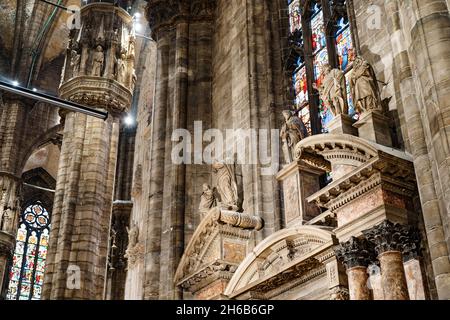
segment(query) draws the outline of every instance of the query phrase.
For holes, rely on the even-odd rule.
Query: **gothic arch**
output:
[[[331,248],[337,243],[335,236],[328,228],[324,228],[312,226],[294,226],[289,228],[281,230],[273,234],[261,242],[250,252],[239,266],[234,274],[225,290],[224,294],[231,297],[263,282],[296,268],[298,266],[309,264],[313,261],[311,267],[308,271],[320,266],[324,259],[328,258],[333,255]]]

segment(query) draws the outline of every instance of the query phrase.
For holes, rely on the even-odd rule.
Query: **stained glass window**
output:
[[[332,1],[287,0],[289,14],[290,28],[289,42],[301,57],[297,63],[292,59],[289,65],[290,70],[295,70],[292,75],[293,83],[295,90],[295,108],[301,118],[312,134],[326,133],[328,124],[333,118],[331,111],[326,108],[320,100],[315,98],[323,82],[324,75],[323,68],[325,64],[329,64],[334,68],[340,68],[345,72],[347,93],[350,115],[356,119],[359,116],[355,113],[350,94],[350,85],[348,80],[352,69],[352,62],[356,56],[348,17],[345,10],[337,10]],[[311,45],[302,38],[306,34],[310,35]],[[334,43],[330,43],[329,39],[334,39]],[[321,6],[328,6],[326,9]]]
[[[339,22],[338,26],[339,30],[337,33],[336,41],[337,51],[339,62],[340,67],[343,71],[347,70],[351,63],[355,58],[355,52],[352,41],[351,36],[350,29],[349,25],[345,23],[344,18],[342,18]]]
[[[39,300],[41,296],[47,251],[49,238],[50,216],[48,212],[39,201],[25,208],[21,215],[19,227],[16,239],[16,245],[9,277],[9,285],[6,298],[9,300]]]
[[[289,10],[290,28],[291,33],[295,32],[297,30],[301,29],[301,17],[300,4],[300,0],[293,0],[289,6]]]
[[[306,78],[306,68],[307,67],[303,66],[298,69],[294,75],[294,83],[296,98],[296,105],[297,109],[299,109],[305,105],[308,101],[307,76]]]
[[[326,47],[326,39],[324,22],[323,17],[323,11],[321,10],[312,18],[311,22],[312,40],[312,49],[313,53],[315,53]]]

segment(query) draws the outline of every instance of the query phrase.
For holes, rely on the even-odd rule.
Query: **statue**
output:
[[[104,59],[104,54],[103,49],[99,44],[96,48],[96,52],[94,52],[93,59],[93,65],[91,75],[94,76],[100,77],[103,69]]]
[[[11,232],[15,229],[14,226],[14,211],[10,208],[8,207],[3,213],[3,219],[1,229],[2,230],[6,232]]]
[[[135,247],[138,242],[139,232],[138,226],[134,223],[130,230],[128,227],[126,228],[128,233],[128,248],[132,248]]]
[[[373,69],[367,61],[360,57],[356,57],[353,66],[353,70],[351,76],[351,92],[356,111],[360,113],[372,110],[381,110],[381,105],[378,85],[376,77]]]
[[[126,76],[126,69],[125,58],[125,54],[123,54],[122,53],[121,58],[117,59],[116,70],[116,80],[122,84],[126,83],[125,82]]]
[[[71,53],[71,59],[70,64],[72,71],[72,77],[77,77],[79,73],[80,65],[80,60],[81,56],[82,55],[78,54],[76,50],[72,50]]]
[[[344,73],[339,69],[332,69],[329,64],[325,64],[323,68],[324,73],[324,77],[323,82],[319,90],[320,92],[320,97],[326,107],[330,109],[331,113],[335,116],[341,114],[348,114],[348,109],[346,87]]]
[[[220,196],[220,206],[229,209],[234,210],[238,210],[238,198],[237,185],[234,174],[232,168],[228,165],[219,162],[215,162],[212,166],[216,174],[217,184],[217,190]]]
[[[216,205],[216,200],[214,195],[214,191],[207,183],[203,184],[203,190],[199,206],[199,210],[201,214],[202,219],[206,213],[212,208]]]
[[[292,162],[294,158],[294,149],[297,143],[308,136],[308,133],[306,127],[300,118],[294,115],[292,111],[288,110],[284,110],[283,114],[285,121],[282,127],[281,132],[281,136],[283,144],[283,149],[286,161],[288,162]]]

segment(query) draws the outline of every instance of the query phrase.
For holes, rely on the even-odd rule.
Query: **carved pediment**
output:
[[[247,241],[250,239],[252,231],[262,229],[263,223],[261,218],[244,213],[225,210],[215,207],[209,211],[196,230],[192,238],[187,247],[178,267],[175,277],[176,284],[191,291],[195,292],[202,283],[215,280],[217,276],[229,280],[236,269],[238,264],[244,259],[247,252]],[[216,273],[213,271],[221,271]]]
[[[337,242],[334,235],[326,229],[317,227],[307,226],[296,226],[289,228],[280,230],[261,242],[246,258],[240,265],[234,275],[225,291],[225,295],[232,297],[245,292],[256,292],[262,294],[280,286],[286,284],[292,280],[305,276],[318,270],[323,274],[324,268],[323,261],[333,255],[331,247]]]

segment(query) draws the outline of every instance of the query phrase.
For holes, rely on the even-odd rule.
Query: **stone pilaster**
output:
[[[81,9],[81,19],[82,27],[73,36],[72,45],[76,39],[81,39],[81,45],[74,45],[71,49],[71,56],[82,55],[72,63],[71,77],[63,79],[59,92],[62,98],[99,109],[108,111],[109,115],[105,121],[74,112],[64,113],[64,130],[54,204],[52,226],[43,295],[44,299],[103,299],[105,295],[109,233],[112,210],[113,190],[118,146],[120,118],[130,107],[132,95],[131,90],[126,80],[129,74],[133,74],[134,70],[122,66],[120,60],[132,59],[131,53],[126,50],[132,38],[132,18],[127,12],[109,3],[90,3]],[[111,75],[111,64],[115,64],[115,74]]]
[[[367,285],[369,276],[368,275],[367,268],[372,258],[372,249],[370,245],[366,240],[352,237],[346,242],[341,244],[336,248],[335,252],[338,258],[345,266],[347,270],[350,300],[371,300],[371,293]]]
[[[403,259],[402,252],[407,239],[406,236],[405,228],[399,224],[395,224],[387,220],[385,220],[380,224],[368,230],[363,231],[363,233],[369,241],[375,245],[375,248],[381,268],[382,283],[385,300],[409,300],[408,290],[403,263]]]

